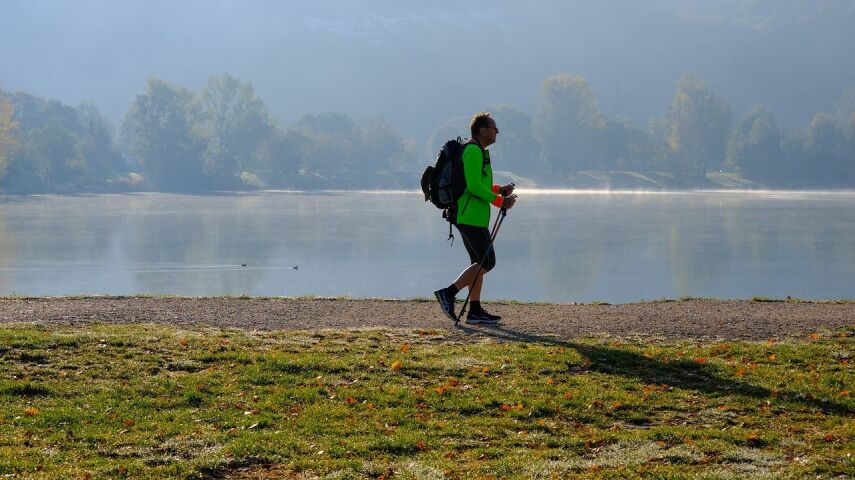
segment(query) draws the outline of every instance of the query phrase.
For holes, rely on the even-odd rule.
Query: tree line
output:
[[[157,79],[148,80],[144,93],[138,94],[117,129],[110,126],[106,119],[90,104],[73,107],[27,94],[0,92],[0,190],[13,193],[145,190],[187,192],[273,188],[328,189],[333,188],[382,188],[407,183],[417,162],[415,142],[403,138],[383,119],[356,121],[344,114],[332,113],[304,116],[296,125],[280,128],[250,84],[226,75],[211,78],[198,93]]]
[[[497,149],[504,149],[513,161],[530,163],[535,170],[533,176],[557,185],[579,171],[671,172],[682,175],[700,185],[709,172],[732,172],[766,187],[803,188],[855,188],[855,88],[848,88],[835,103],[833,113],[817,113],[808,126],[783,132],[778,125],[772,112],[763,107],[756,107],[735,122],[731,108],[724,99],[717,95],[696,75],[687,72],[676,82],[675,91],[666,118],[652,119],[642,127],[623,117],[609,117],[598,109],[597,98],[584,77],[577,75],[557,75],[543,80],[534,116],[513,107],[496,108],[498,124],[506,126]],[[540,153],[536,161],[528,161],[532,149]]]
[[[468,134],[468,118],[453,119],[433,132],[425,148],[402,136],[383,119],[357,120],[339,112],[305,116],[297,123],[283,128],[272,118],[250,83],[225,75],[213,77],[198,92],[151,78],[115,128],[89,103],[74,107],[21,92],[0,92],[0,191],[9,193],[138,191],[143,190],[190,192],[276,188],[298,189],[415,188],[419,171],[446,139]],[[667,116],[639,126],[628,118],[607,116],[599,108],[596,95],[583,76],[566,74],[544,78],[533,114],[509,105],[491,108],[502,132],[494,149],[503,169],[531,178],[543,185],[560,186],[582,171],[669,172],[702,186],[708,172],[728,171],[771,188],[855,188],[855,87],[846,90],[830,113],[818,113],[806,127],[782,132],[772,112],[759,106],[734,122],[732,109],[696,75],[688,73],[678,79]]]

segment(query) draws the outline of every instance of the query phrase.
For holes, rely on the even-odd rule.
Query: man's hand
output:
[[[511,209],[514,205],[515,204],[516,196],[510,195],[512,196],[508,196],[504,197],[502,207],[500,208],[507,210]]]
[[[500,191],[499,193],[503,196],[508,196],[512,194],[514,190],[515,185],[513,183],[500,187]]]

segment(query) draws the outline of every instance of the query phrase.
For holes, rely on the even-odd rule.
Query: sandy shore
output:
[[[155,323],[177,325],[205,325],[253,330],[295,330],[372,328],[443,329],[462,336],[487,336],[511,339],[521,336],[546,336],[562,339],[604,335],[694,339],[733,339],[760,340],[807,335],[813,332],[855,327],[855,303],[770,302],[707,300],[663,301],[614,305],[580,305],[485,303],[486,308],[505,317],[498,327],[473,327],[462,323],[458,326],[443,316],[436,302],[412,300],[288,299],[282,298],[65,297],[42,298],[0,298],[0,322],[33,322],[45,324],[81,324],[89,322],[124,323]]]

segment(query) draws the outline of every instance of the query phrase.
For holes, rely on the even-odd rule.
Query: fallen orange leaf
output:
[[[820,334],[818,333],[811,333],[809,336],[811,340],[815,341],[819,339],[820,338]]]
[[[402,368],[402,364],[400,361],[396,361],[392,363],[391,368],[394,370],[399,370]]]
[[[438,393],[436,394],[442,395],[444,394],[448,387],[445,385],[435,388],[435,391]]]
[[[123,421],[123,425],[127,427],[131,427],[135,425],[135,421],[132,419],[127,419]]]
[[[550,377],[551,378],[547,378],[546,383],[550,385],[554,385],[555,384],[555,380],[554,379]]]
[[[843,390],[839,392],[839,396],[844,397],[848,397],[850,394],[851,393],[847,390]]]
[[[459,381],[456,379],[453,379],[449,380],[448,384],[453,387],[457,387],[459,385]]]
[[[777,360],[777,356],[776,354],[772,354],[767,358],[771,361],[773,361]]]
[[[180,343],[181,346],[185,347],[189,346],[189,342],[186,338],[182,338],[179,343]]]
[[[34,407],[30,407],[24,410],[24,414],[27,416],[34,416],[39,414],[40,412],[39,408]]]
[[[564,393],[564,398],[569,400],[570,399],[571,399],[573,395],[572,392],[568,391]]]
[[[353,405],[357,403],[358,401],[352,397],[348,396],[346,398],[346,403],[347,401],[348,405]]]
[[[826,442],[832,442],[835,440],[835,436],[829,433],[829,434],[824,435],[823,440]]]
[[[426,449],[426,446],[424,442],[423,441],[419,441],[418,443],[417,441],[416,447],[417,449],[422,451]]]
[[[739,368],[736,372],[735,375],[738,377],[743,377],[746,372],[747,371],[743,368]]]
[[[400,347],[400,351],[403,353],[407,353],[408,352],[410,347],[409,346],[408,344],[404,344]]]
[[[704,357],[697,357],[693,360],[697,363],[706,363],[706,358]]]

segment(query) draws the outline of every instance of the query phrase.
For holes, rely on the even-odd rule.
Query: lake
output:
[[[0,197],[0,295],[136,294],[393,297],[398,298],[431,297],[434,289],[448,285],[468,262],[459,234],[452,248],[446,240],[448,228],[438,211],[415,192],[257,192],[200,196],[163,194]],[[520,191],[517,206],[508,213],[496,243],[498,265],[485,279],[484,298],[552,302],[619,302],[684,297],[750,298],[756,296],[822,299],[855,298],[855,192],[744,192],[722,191],[676,192]]]

